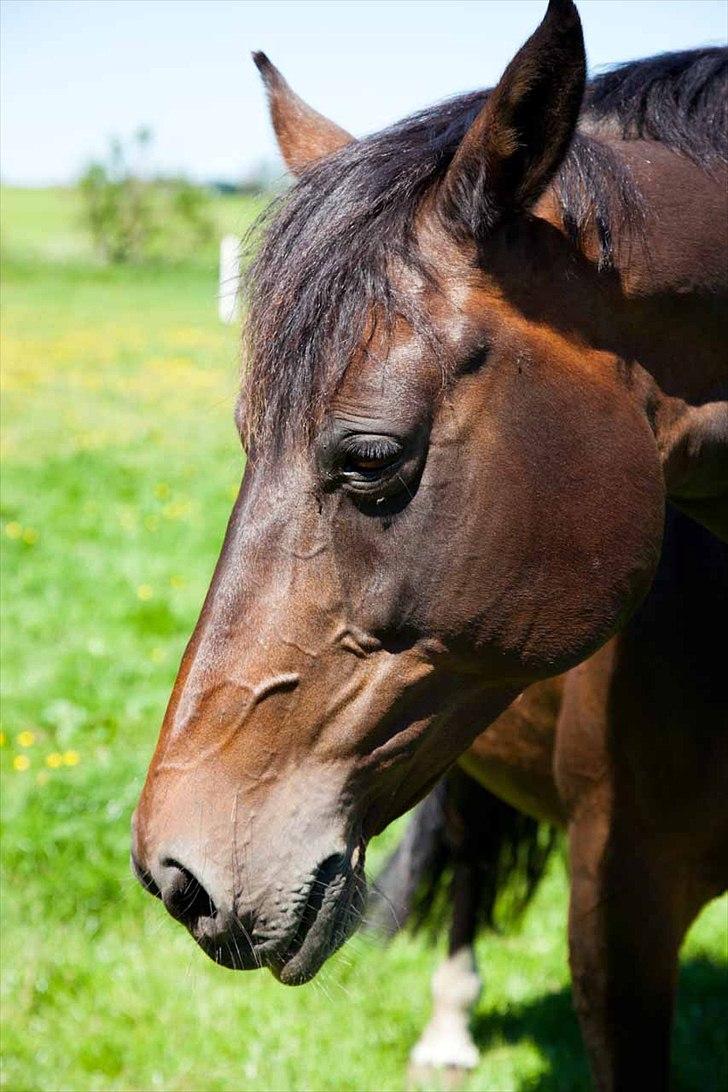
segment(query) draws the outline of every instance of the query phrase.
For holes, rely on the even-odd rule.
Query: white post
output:
[[[240,317],[240,253],[241,243],[239,238],[233,235],[227,235],[222,238],[220,245],[219,274],[218,309],[219,318],[223,323],[230,324],[237,322]]]

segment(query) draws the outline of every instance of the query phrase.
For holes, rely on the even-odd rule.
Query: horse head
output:
[[[180,669],[134,822],[134,860],[139,876],[214,959],[231,967],[267,966],[286,983],[305,982],[356,926],[364,899],[366,841],[414,804],[527,684],[570,668],[606,641],[633,611],[650,584],[660,551],[665,484],[646,392],[608,342],[610,275],[596,288],[594,266],[570,241],[552,183],[570,149],[583,101],[585,62],[580,20],[570,0],[551,0],[544,21],[511,62],[496,88],[359,142],[301,102],[266,58],[258,54],[282,154],[298,179],[275,212],[251,274],[247,377],[238,416],[249,459],[209,593]]]

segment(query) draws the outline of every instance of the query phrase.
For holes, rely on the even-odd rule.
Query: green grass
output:
[[[2,248],[4,264],[11,262],[36,265],[79,263],[85,265],[100,265],[90,237],[84,229],[82,211],[76,192],[70,189],[50,189],[42,190],[3,187],[0,191],[0,213],[3,229]],[[202,266],[208,270],[216,264],[218,239],[227,232],[241,234],[267,202],[264,197],[219,197],[210,199],[208,210],[214,232],[208,242],[195,248],[194,255],[186,257],[185,266]],[[165,237],[163,226],[159,249],[164,250]],[[175,254],[176,248],[172,242],[168,249]]]
[[[351,1090],[405,1088],[407,1057],[429,1011],[429,978],[439,953],[404,937],[385,952],[357,937],[307,987],[287,991],[266,974],[236,975],[212,965],[173,921],[132,882],[128,869],[128,827],[179,658],[204,595],[243,465],[231,413],[237,378],[237,331],[217,323],[214,247],[185,266],[112,270],[98,266],[83,236],[73,195],[60,191],[2,191],[1,200],[5,260],[2,298],[4,471],[2,476],[3,686],[2,1085],[4,1089]],[[586,1070],[569,996],[565,938],[566,886],[563,865],[557,860],[517,935],[480,940],[479,954],[486,985],[474,1025],[483,1061],[466,1088],[570,1091],[586,1087]],[[684,953],[676,1044],[677,1088],[702,1092],[726,1086],[728,1064],[725,1039],[726,899],[709,906],[691,932]],[[254,211],[244,200],[219,200],[214,209],[221,230],[243,227]],[[375,848],[373,863],[397,835],[393,831]]]

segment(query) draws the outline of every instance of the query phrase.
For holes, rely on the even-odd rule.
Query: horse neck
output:
[[[645,204],[643,232],[624,232],[615,239],[616,265],[620,272],[619,298],[615,300],[614,348],[624,360],[642,365],[663,393],[696,404],[728,397],[728,371],[724,352],[728,265],[725,260],[725,167],[710,172],[659,144],[639,141],[616,143],[612,148],[628,164]]]

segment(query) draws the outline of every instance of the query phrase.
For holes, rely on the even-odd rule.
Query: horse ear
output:
[[[550,0],[542,23],[514,57],[462,140],[444,178],[438,205],[445,220],[457,235],[468,234],[480,241],[503,215],[528,208],[537,201],[562,162],[575,131],[585,85],[586,60],[580,18],[572,0]]]
[[[292,89],[279,71],[263,52],[255,52],[252,56],[263,80],[268,97],[272,122],[283,159],[292,173],[298,175],[315,162],[354,140],[350,134],[307,105]]]

